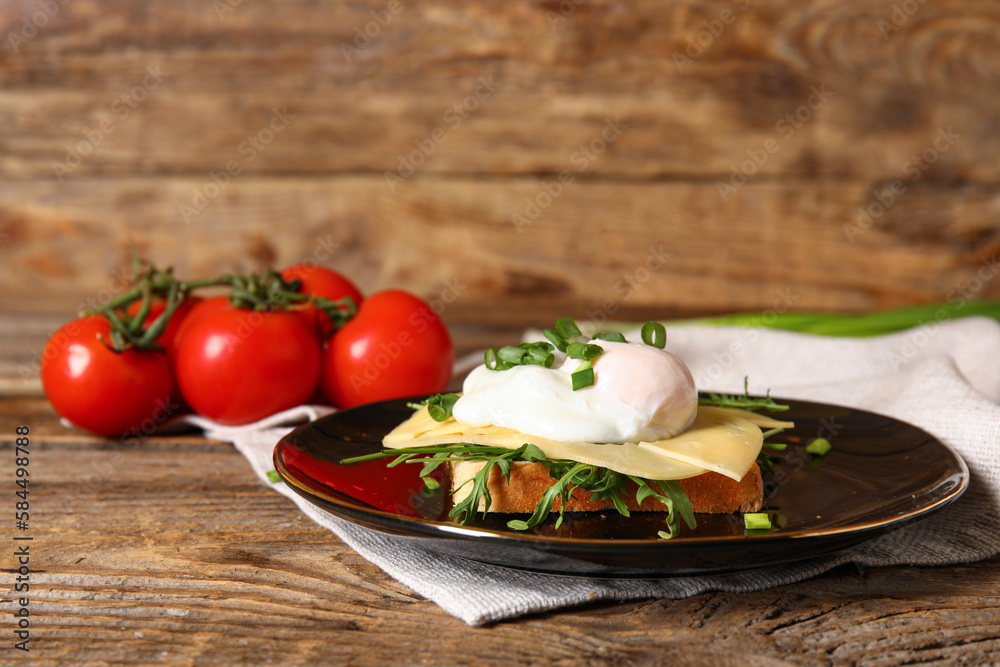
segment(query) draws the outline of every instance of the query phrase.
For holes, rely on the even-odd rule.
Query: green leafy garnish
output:
[[[592,366],[595,359],[605,352],[601,346],[594,344],[587,344],[579,342],[567,343],[565,352],[569,358],[582,360],[582,362],[571,375],[572,387],[574,391],[591,386],[596,382]]]
[[[605,351],[600,345],[574,340],[582,337],[581,331],[572,318],[562,318],[557,320],[553,328],[542,330],[547,342],[522,343],[515,346],[507,346],[497,349],[490,348],[486,350],[484,358],[486,367],[491,370],[503,371],[521,365],[534,364],[549,368],[555,363],[552,349],[564,353],[570,358],[583,361],[571,375],[573,391],[594,385],[595,379],[591,364]],[[663,349],[666,343],[666,329],[662,324],[650,321],[642,327],[641,336],[646,344]],[[595,334],[594,339],[612,342],[628,342],[621,332]]]
[[[594,360],[605,351],[598,345],[572,340],[582,336],[580,329],[572,318],[562,318],[557,320],[553,329],[546,329],[542,332],[549,342],[542,341],[486,350],[484,359],[486,367],[491,370],[503,371],[521,365],[535,364],[548,368],[552,367],[555,357],[552,351],[557,350],[566,354],[570,358],[584,361],[571,376],[573,391],[594,385],[594,375],[591,367]]]
[[[572,318],[562,318],[557,320],[553,329],[547,329],[543,330],[543,334],[552,344],[557,349],[561,352],[565,352],[568,344],[571,340],[582,336],[580,329]]]
[[[832,447],[831,443],[825,438],[814,438],[806,446],[805,450],[807,455],[814,457],[822,457],[826,455],[831,451]]]
[[[788,410],[790,406],[776,403],[769,395],[762,399],[739,396],[711,394],[707,399],[700,400],[699,404],[741,408],[750,410],[765,409],[775,413]],[[761,433],[764,440],[761,451],[755,459],[763,475],[775,475],[775,465],[784,461],[790,445],[786,443],[777,443],[767,442],[767,438],[784,432],[783,428],[774,428]],[[803,449],[809,466],[814,467],[820,464],[833,447],[827,438],[812,438]],[[765,498],[775,490],[765,483],[764,492]]]
[[[944,302],[929,303],[909,307],[884,310],[861,314],[847,314],[823,312],[804,312],[793,310],[743,313],[687,320],[675,320],[669,323],[673,326],[693,324],[758,327],[841,337],[868,337],[899,331],[917,326],[939,323],[943,321],[973,316],[984,316],[1000,321],[1000,300],[950,299]]]
[[[511,462],[524,455],[528,461],[537,455],[544,456],[536,446],[526,444],[515,450],[505,449],[503,453],[496,454],[485,459],[485,464],[466,484],[471,482],[472,488],[466,497],[454,505],[448,516],[452,518],[462,517],[460,523],[465,526],[472,521],[482,501],[484,513],[488,511],[491,504],[491,496],[487,485],[492,468],[497,467],[509,483],[510,468]],[[477,452],[472,458],[462,458],[466,460],[482,460],[481,453]],[[460,489],[452,489],[452,494],[456,493]]]
[[[560,336],[552,329],[547,329],[543,331],[543,335],[550,341],[553,347],[561,352],[565,352],[568,344],[568,341],[564,338]]]
[[[436,445],[386,450],[342,460],[341,465],[383,458],[394,458],[387,465],[391,467],[405,463],[419,463],[423,465],[420,475],[429,489],[438,489],[438,482],[430,475],[441,465],[449,461],[464,461],[483,462],[482,468],[460,488],[468,487],[468,494],[453,506],[448,516],[467,526],[480,513],[484,515],[492,503],[487,481],[495,467],[508,482],[512,463],[518,461],[541,463],[546,466],[554,482],[543,494],[530,518],[510,520],[507,525],[513,530],[528,530],[545,521],[551,514],[555,500],[561,500],[555,526],[559,527],[563,522],[566,503],[578,490],[590,493],[590,501],[611,500],[616,510],[625,516],[629,515],[625,498],[632,482],[636,485],[635,498],[639,504],[648,497],[654,497],[668,507],[666,522],[668,527],[660,536],[674,536],[679,532],[682,519],[692,529],[697,525],[689,499],[676,481],[648,480],[615,472],[602,467],[561,459],[550,459],[535,445],[527,443],[516,449],[493,446],[458,443],[450,445]]]
[[[604,350],[601,346],[594,344],[587,344],[579,342],[572,342],[567,345],[566,352],[567,356],[574,359],[579,359],[587,361],[592,361],[602,354]]]
[[[565,353],[573,340],[582,337],[582,333],[572,318],[562,318],[557,320],[554,328],[543,330],[543,334],[550,342],[555,349]]]
[[[586,483],[591,475],[596,473],[596,467],[580,463],[568,462],[573,464],[570,468],[560,474],[550,465],[550,471],[556,482],[548,487],[539,500],[533,513],[527,521],[519,520],[512,520],[507,523],[508,527],[515,530],[527,530],[545,521],[550,514],[554,503],[557,498],[561,500],[559,515],[555,525],[557,529],[562,524],[564,517],[564,509],[575,487]]]
[[[590,361],[581,364],[576,371],[571,374],[572,389],[575,391],[591,386],[595,384],[595,375]]]
[[[630,476],[631,480],[639,485],[639,489],[636,495],[637,501],[641,503],[646,497],[652,496],[669,507],[667,522],[669,527],[668,534],[664,536],[664,530],[657,533],[661,538],[668,539],[678,533],[680,528],[679,520],[682,519],[692,529],[696,526],[696,522],[692,506],[688,497],[678,482],[673,480],[667,480],[652,482],[636,477]],[[651,484],[655,484],[663,491],[658,493]]]
[[[763,397],[750,397],[748,390],[748,378],[744,379],[744,395],[710,393],[699,398],[699,404],[720,407],[738,408],[751,411],[762,410],[767,410],[771,412],[782,412],[790,410],[790,406],[777,403],[770,396],[770,391]]]
[[[555,327],[556,334],[562,338],[567,340],[578,337],[582,335],[581,331],[575,322],[572,318],[561,318],[556,320]]]
[[[453,393],[435,394],[422,401],[414,403],[408,403],[407,406],[415,410],[419,409],[426,406],[430,415],[435,421],[440,422],[445,421],[452,416],[452,410],[455,404],[460,397],[459,394]]]
[[[532,343],[524,343],[514,346],[505,346],[498,349],[488,348],[485,352],[484,358],[486,367],[492,370],[505,370],[521,365],[539,365],[547,368],[551,367],[554,361],[554,356],[551,352],[554,346],[544,342],[536,342]]]
[[[447,394],[437,394],[428,399],[427,404],[429,414],[435,421],[440,422],[446,421],[452,414],[452,410],[460,395],[453,393]]]
[[[666,344],[666,329],[661,323],[649,321],[641,327],[641,337],[644,343],[656,347],[660,349],[664,349]]]

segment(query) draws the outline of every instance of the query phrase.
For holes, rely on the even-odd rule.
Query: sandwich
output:
[[[397,457],[393,464],[421,462],[428,487],[442,487],[452,498],[451,516],[466,524],[483,512],[530,515],[527,519],[511,518],[509,527],[523,530],[536,526],[556,511],[560,523],[567,512],[664,512],[666,528],[660,537],[677,535],[681,519],[694,529],[696,513],[752,513],[760,511],[765,489],[758,459],[766,436],[794,425],[757,412],[761,407],[774,413],[786,409],[769,398],[712,395],[700,398],[688,366],[666,349],[666,333],[661,324],[647,323],[631,340],[620,333],[583,337],[573,320],[563,319],[544,333],[546,339],[487,351],[483,363],[467,375],[461,393],[434,396],[414,406],[414,414],[383,437],[384,454]]]

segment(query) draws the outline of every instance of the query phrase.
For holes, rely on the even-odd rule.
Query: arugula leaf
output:
[[[412,409],[417,410],[425,406],[428,408],[429,415],[437,422],[442,422],[451,417],[453,408],[460,396],[456,393],[450,393],[444,394],[438,393],[420,402],[406,404]]]
[[[463,525],[469,525],[479,513],[486,514],[492,501],[487,481],[495,467],[509,483],[511,464],[518,461],[540,463],[546,466],[554,482],[545,491],[527,520],[513,519],[506,524],[513,530],[529,530],[551,517],[556,500],[560,501],[555,527],[560,527],[564,519],[566,503],[579,491],[589,492],[591,501],[610,500],[617,511],[626,517],[630,515],[626,499],[630,483],[636,483],[635,497],[638,504],[652,496],[668,507],[667,518],[668,530],[660,532],[669,536],[678,534],[681,519],[693,529],[697,523],[689,500],[677,481],[650,480],[623,474],[601,467],[562,459],[550,459],[535,445],[527,443],[516,449],[460,443],[450,445],[426,446],[388,450],[342,460],[342,464],[392,457],[391,466],[407,463],[423,464],[420,475],[430,491],[439,487],[438,483],[430,475],[442,464],[448,461],[480,461],[485,464],[458,489],[452,489],[451,494],[469,486],[469,493],[452,507],[448,516]]]
[[[466,481],[459,489],[453,489],[451,493],[455,494],[458,490],[471,482],[472,488],[466,497],[454,505],[449,513],[449,518],[458,518],[460,525],[467,525],[473,521],[482,503],[484,515],[489,510],[492,500],[487,484],[491,473],[495,466],[509,483],[510,463],[523,454],[527,444],[515,450],[511,450],[503,448],[482,448],[491,450],[501,449],[503,453],[498,453],[485,458],[482,452],[473,450],[472,455],[461,457],[463,460],[484,461],[484,465],[471,479]],[[465,447],[480,448],[475,445],[468,445]],[[454,454],[448,458],[456,458]]]
[[[696,525],[696,519],[689,499],[678,482],[673,480],[664,480],[653,482],[640,478],[630,476],[630,479],[638,485],[639,489],[636,494],[636,498],[640,503],[648,497],[653,497],[670,508],[668,514],[667,520],[669,531],[661,531],[657,534],[662,538],[667,539],[678,534],[681,518],[692,530]],[[653,483],[661,490],[654,488]]]
[[[763,409],[772,412],[782,412],[790,410],[790,406],[777,403],[770,396],[770,391],[762,398],[750,397],[748,390],[748,379],[744,378],[744,395],[711,393],[704,397],[699,397],[699,405],[739,408],[746,410],[754,411]]]

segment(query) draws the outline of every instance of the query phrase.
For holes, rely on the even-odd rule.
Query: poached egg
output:
[[[457,422],[468,427],[501,426],[527,434],[558,441],[580,441],[596,443],[617,443],[657,441],[683,433],[693,422],[698,412],[698,396],[692,374],[680,359],[665,350],[640,342],[616,342],[593,340],[605,350],[593,363],[595,385],[574,391],[571,376],[583,362],[568,357],[558,367],[548,368],[536,365],[523,365],[500,371],[478,366],[465,379],[462,395],[454,405],[452,414]]]

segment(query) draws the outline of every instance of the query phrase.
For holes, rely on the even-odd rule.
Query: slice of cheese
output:
[[[440,424],[421,414],[426,409],[421,409],[415,415],[385,436],[382,444],[388,449],[464,443],[517,449],[526,443],[535,444],[548,457],[554,459],[567,459],[608,468],[624,474],[630,474],[652,479],[680,479],[705,473],[705,469],[652,450],[642,450],[637,443],[627,443],[623,445],[556,441],[526,434],[507,428],[491,426],[481,427],[464,427],[452,418]]]
[[[760,427],[769,429],[776,428],[794,428],[794,422],[775,419],[762,414],[747,410],[736,408],[726,408],[707,406],[700,406],[700,409],[708,409],[723,410],[728,414],[740,417]]]
[[[403,448],[461,443],[496,446],[515,449],[526,443],[535,444],[548,458],[573,460],[652,480],[675,480],[696,476],[712,470],[739,482],[759,454],[763,439],[760,427],[781,428],[793,426],[792,422],[782,422],[744,410],[701,406],[695,421],[689,429],[675,437],[653,442],[614,444],[557,441],[529,435],[507,428],[493,426],[479,427],[465,427],[451,417],[443,422],[435,422],[424,406],[384,437],[383,444],[386,448]]]
[[[689,429],[671,438],[652,442],[640,442],[637,447],[644,450],[652,450],[664,456],[722,474],[738,482],[754,462],[762,447],[763,435],[760,427],[734,411],[726,408],[699,406],[695,421]]]

